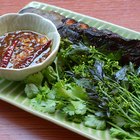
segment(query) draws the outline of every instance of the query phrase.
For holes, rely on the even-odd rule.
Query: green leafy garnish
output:
[[[116,52],[116,54],[111,53],[107,54],[107,52],[103,54],[93,46],[87,46],[82,43],[73,44],[67,40],[63,39],[61,42],[60,49],[56,59],[52,64],[44,69],[40,72],[27,77],[26,81],[25,92],[28,98],[32,98],[31,102],[31,106],[35,109],[42,112],[49,113],[54,113],[58,111],[63,114],[68,121],[72,121],[77,123],[81,123],[90,128],[103,130],[107,128],[111,128],[110,131],[112,136],[121,139],[138,140],[140,136],[140,72],[140,68],[135,68],[134,64],[130,62],[129,65],[122,66],[119,64],[120,52]]]
[[[36,97],[36,96],[39,92],[39,90],[37,86],[33,84],[26,84],[25,88],[25,92],[28,98],[32,98]]]
[[[105,121],[100,119],[93,115],[88,115],[87,117],[86,115],[84,122],[85,126],[89,127],[100,130],[104,130],[106,127],[106,122]]]

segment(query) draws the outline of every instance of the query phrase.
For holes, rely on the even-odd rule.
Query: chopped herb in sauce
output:
[[[50,53],[51,49],[51,40],[47,40],[49,39],[44,35],[39,34],[35,32],[27,31],[15,31],[17,32],[13,32],[7,33],[4,35],[0,37],[0,67],[7,68],[13,68],[18,69],[27,67],[31,65],[36,65],[34,64],[40,63],[46,59]]]

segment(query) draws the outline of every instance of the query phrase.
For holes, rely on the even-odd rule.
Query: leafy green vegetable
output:
[[[49,100],[44,101],[40,101],[40,102],[36,100],[33,99],[31,103],[34,109],[38,110],[39,111],[46,113],[46,112],[49,113],[54,113],[56,108],[56,102],[53,100],[47,99]]]
[[[29,76],[25,79],[25,83],[29,84],[30,83],[37,85],[35,86],[40,86],[42,83],[44,77],[41,72],[39,72],[34,74],[33,74]]]
[[[42,70],[43,77],[44,76],[47,80],[50,85],[51,84],[55,83],[57,80],[57,74],[54,70],[52,66],[48,66],[48,67]]]
[[[127,70],[128,70],[126,66],[124,67],[118,71],[115,75],[115,78],[118,80],[123,80],[123,81],[127,80],[126,75]]]
[[[36,97],[36,96],[39,92],[39,90],[37,86],[33,84],[26,84],[25,88],[25,92],[28,98],[32,98]]]
[[[68,85],[65,81],[61,81],[57,82],[54,86],[56,93],[57,91],[57,96],[60,98],[66,98],[76,100],[84,100],[88,99],[88,97],[84,89],[81,87],[73,83],[69,83]]]
[[[131,140],[129,139],[134,140],[140,140],[138,139],[134,139],[137,137],[133,137],[132,139],[132,137],[128,132],[124,131],[121,129],[111,128],[110,131],[112,136],[115,137],[119,138],[120,139],[124,139]]]
[[[64,107],[63,111],[67,114],[71,116],[76,114],[79,115],[79,114],[82,115],[86,114],[87,108],[86,104],[82,101],[70,101],[70,105],[69,103],[66,107]]]
[[[54,113],[59,110],[65,116],[67,120],[79,123],[83,123],[85,126],[101,130],[112,127],[111,132],[112,136],[122,139],[134,139],[138,140],[138,137],[140,137],[140,96],[140,68],[136,69],[134,65],[130,61],[130,64],[126,66],[120,66],[118,61],[116,61],[115,56],[111,52],[107,55],[100,52],[93,46],[85,46],[83,43],[73,44],[67,40],[62,40],[59,52],[55,60],[52,65],[46,68],[40,72],[32,75],[28,77],[25,81],[27,83],[25,88],[25,92],[29,98],[34,98],[30,101],[33,108],[39,111],[50,113]]]
[[[93,128],[99,130],[97,129],[101,130],[104,130],[106,127],[106,122],[103,120],[97,118],[96,116],[92,115],[88,115],[87,117],[86,115],[84,122],[85,126]]]

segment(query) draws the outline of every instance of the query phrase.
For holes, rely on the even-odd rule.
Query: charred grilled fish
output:
[[[29,12],[38,14],[50,20],[54,23],[57,28],[59,33],[60,33],[61,38],[67,38],[74,43],[78,43],[79,41],[84,43],[85,41],[89,43],[87,44],[94,46],[99,49],[102,50],[102,48],[109,52],[114,52],[114,53],[119,50],[121,50],[122,54],[121,61],[122,64],[126,64],[130,62],[130,61],[134,63],[138,66],[140,65],[140,40],[131,39],[127,39],[111,31],[106,29],[102,30],[100,30],[94,27],[88,27],[90,26],[82,22],[79,22],[75,20],[70,18],[66,18],[58,13],[51,11],[46,11],[38,9],[31,7],[21,10],[19,13],[24,13]]]

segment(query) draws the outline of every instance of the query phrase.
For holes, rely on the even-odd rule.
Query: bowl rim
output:
[[[19,17],[25,16],[32,15],[30,16],[35,16],[39,18],[41,19],[39,20],[43,20],[49,23],[50,25],[51,23],[51,25],[54,29],[54,31],[53,32],[49,32],[49,33],[53,33],[54,32],[57,36],[58,40],[57,38],[57,43],[55,47],[51,52],[47,58],[42,62],[35,65],[30,66],[23,68],[16,69],[14,68],[6,68],[0,67],[0,70],[11,71],[15,71],[19,72],[20,71],[32,69],[36,67],[40,67],[41,66],[45,63],[58,51],[60,43],[60,38],[61,40],[60,34],[58,32],[56,27],[52,21],[41,16],[34,13],[8,13],[4,14],[0,16],[0,21],[2,17],[3,18],[7,16],[21,16]]]

